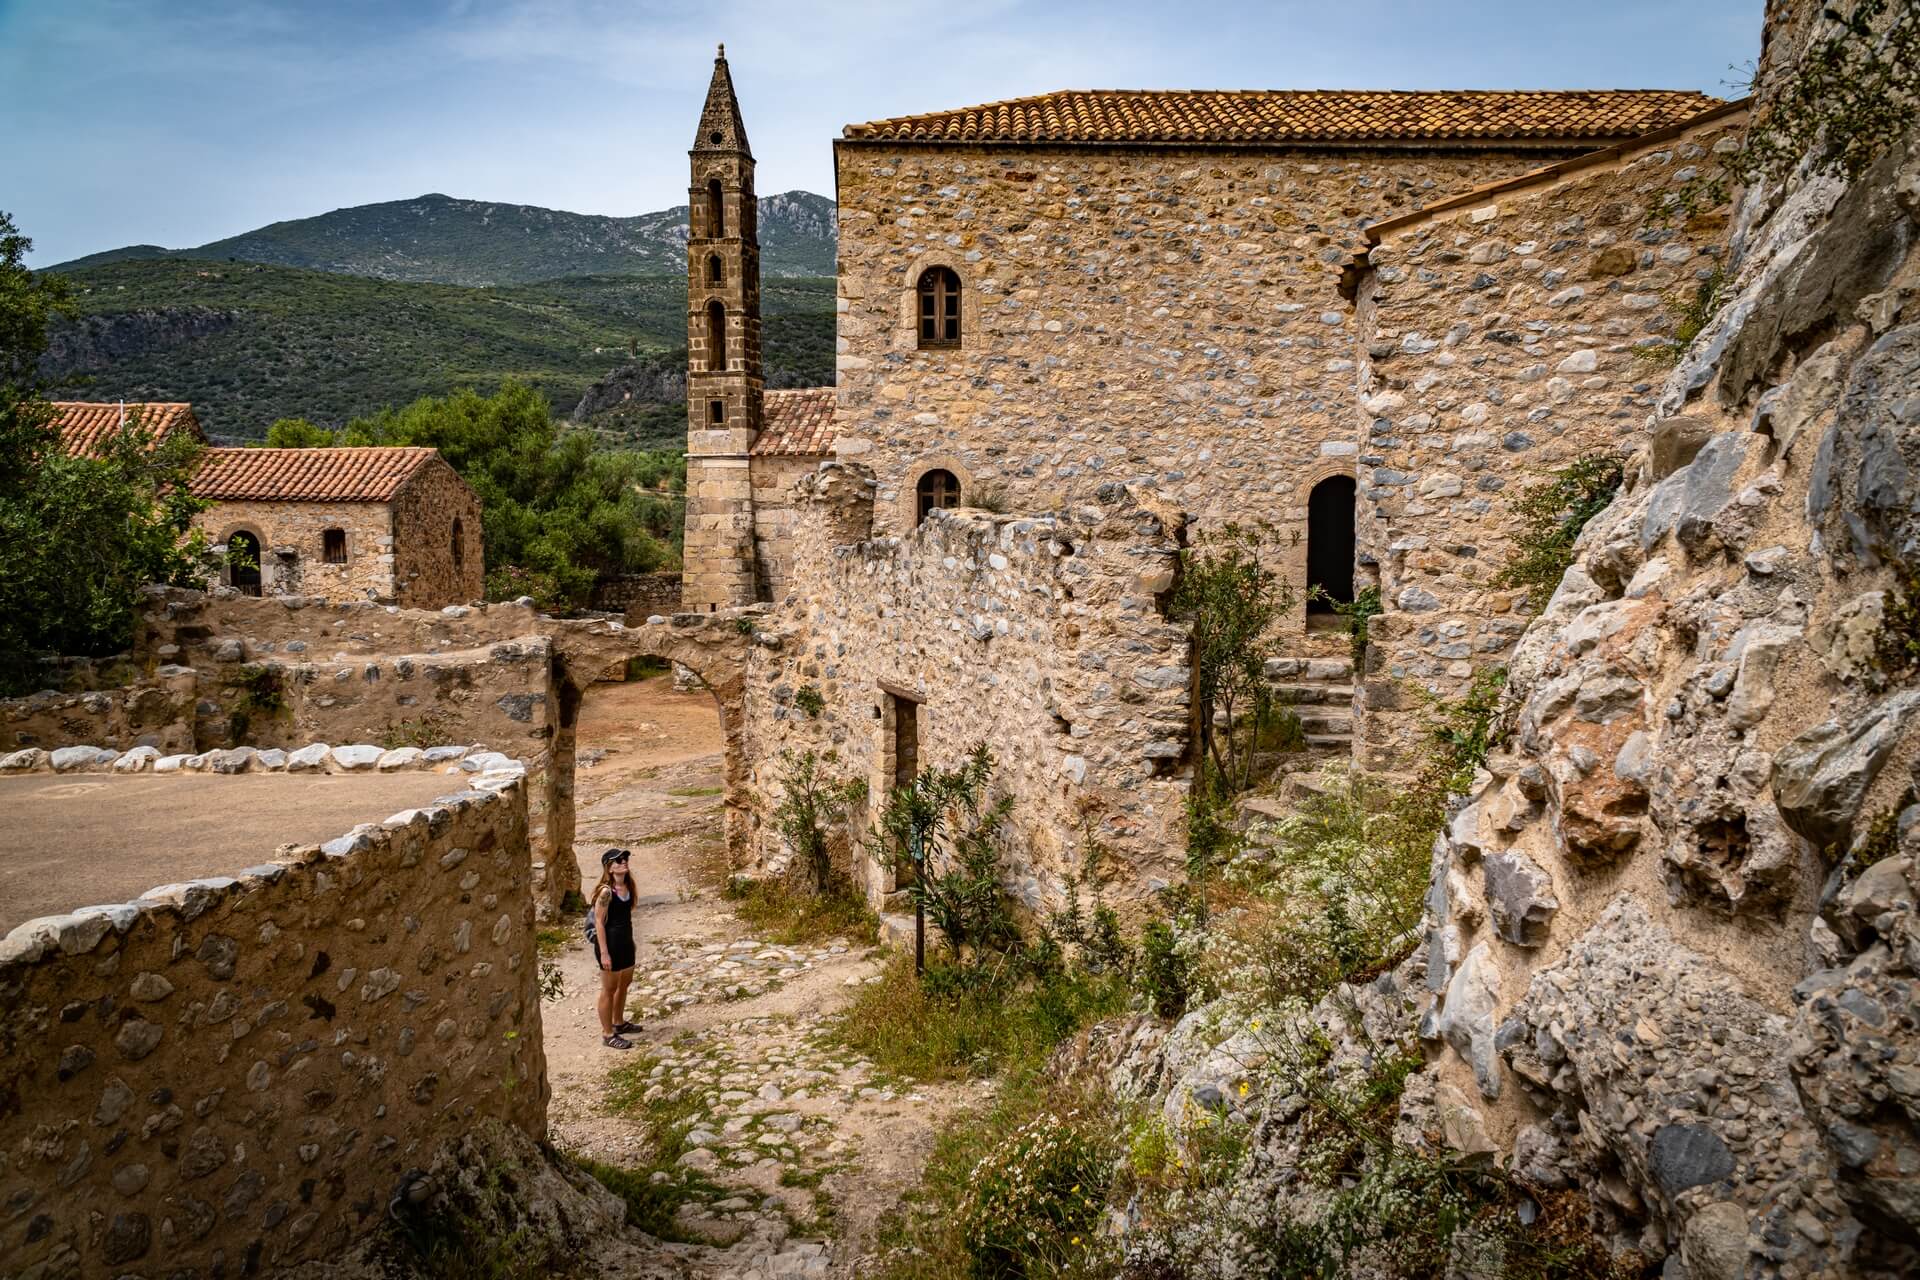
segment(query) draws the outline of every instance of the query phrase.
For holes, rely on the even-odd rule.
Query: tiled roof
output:
[[[411,477],[439,457],[436,449],[421,447],[327,447],[323,448],[216,448],[207,450],[189,487],[196,496],[210,500],[247,501],[381,502],[390,501]]]
[[[59,433],[62,447],[70,455],[99,456],[108,441],[119,431],[122,419],[122,405],[118,402],[75,402],[55,401],[52,406],[58,411],[54,423]],[[178,430],[189,430],[196,438],[205,439],[204,434],[188,403],[172,402],[126,403],[124,407],[128,420],[136,415],[157,441]]]
[[[1493,141],[1619,138],[1649,132],[1715,106],[1719,100],[1693,91],[1639,90],[1549,91],[1101,91],[1066,91],[954,110],[846,126],[844,138],[938,142],[1090,143],[1216,143],[1261,144],[1470,140]]]
[[[764,426],[751,451],[756,456],[820,456],[830,452],[833,444],[836,392],[833,386],[800,389],[768,390],[763,397]]]

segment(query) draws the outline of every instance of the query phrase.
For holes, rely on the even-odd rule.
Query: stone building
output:
[[[1716,178],[1718,158],[1736,146],[1746,122],[1746,103],[1737,101],[1637,139],[1465,192],[1366,228],[1369,245],[1345,278],[1358,332],[1358,553],[1380,587],[1383,612],[1370,621],[1368,669],[1355,686],[1356,761],[1365,768],[1391,768],[1415,728],[1401,710],[1408,681],[1450,697],[1487,664],[1504,661],[1544,601],[1499,580],[1522,536],[1514,500],[1547,473],[1585,457],[1625,457],[1642,445],[1675,344],[1675,312],[1723,272],[1723,208],[1666,217],[1664,203],[1684,186]]]
[[[482,599],[485,578],[480,501],[435,449],[414,447],[332,447],[311,449],[209,448],[202,451],[190,488],[195,495],[216,504],[195,520],[217,544],[230,550],[224,584],[249,594],[318,596],[331,600],[376,600],[427,609]],[[206,440],[188,403],[54,402],[61,447],[69,453],[96,457],[130,419],[139,422],[158,442],[179,431]]]
[[[220,448],[206,450],[190,486],[195,494],[216,504],[196,520],[230,555],[226,584],[247,593],[316,596],[334,600],[378,600],[426,609],[478,600],[485,594],[481,515],[478,496],[433,449],[413,447],[333,447],[308,449]]]

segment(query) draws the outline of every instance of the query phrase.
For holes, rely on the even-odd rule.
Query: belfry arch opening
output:
[[[1350,604],[1354,598],[1354,566],[1356,546],[1355,515],[1356,482],[1352,476],[1336,475],[1321,480],[1309,493],[1307,527],[1307,607],[1309,615],[1332,616],[1336,604]]]
[[[707,306],[707,343],[706,366],[710,371],[724,371],[727,366],[726,337],[726,312],[724,304],[718,300],[713,300]]]
[[[707,188],[708,233],[710,238],[720,238],[725,236],[724,200],[721,182],[716,178],[709,181]]]

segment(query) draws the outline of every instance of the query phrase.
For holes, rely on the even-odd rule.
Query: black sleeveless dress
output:
[[[606,891],[609,896],[605,917],[605,926],[598,939],[601,956],[609,961],[611,969],[616,972],[634,967],[636,956],[632,925],[633,900],[631,896],[624,897],[610,887]]]

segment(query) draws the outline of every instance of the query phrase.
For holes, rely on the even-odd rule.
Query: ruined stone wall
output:
[[[8,1273],[108,1278],[143,1272],[272,1273],[303,1260],[331,1257],[384,1223],[387,1204],[444,1148],[491,1121],[543,1139],[547,1101],[522,780],[505,773],[481,776],[473,787],[323,845],[287,850],[231,875],[157,888],[137,901],[24,923],[0,944],[0,1202],[7,1206],[5,1260]]]
[[[816,468],[821,459],[809,457],[759,456],[751,460],[756,575],[762,597],[781,602],[795,585],[792,579],[794,548],[792,492],[796,481]]]
[[[77,743],[91,743],[123,749],[147,745],[166,752],[194,750],[194,727],[199,686],[197,674],[190,668],[167,666],[156,670],[153,678],[118,687],[71,693],[46,691],[20,698],[0,699],[0,752],[32,747],[50,748]]]
[[[1585,454],[1629,454],[1642,443],[1664,366],[1649,358],[1671,348],[1677,314],[1720,267],[1724,209],[1664,220],[1659,207],[1681,187],[1717,177],[1716,153],[1735,146],[1744,117],[1724,115],[1714,121],[1530,181],[1383,227],[1358,287],[1360,431],[1358,540],[1365,560],[1375,566],[1384,612],[1369,624],[1368,674],[1359,684],[1357,761],[1372,770],[1403,766],[1415,730],[1403,681],[1454,697],[1476,671],[1503,662],[1543,600],[1494,581],[1523,538],[1515,503],[1528,489]]]
[[[394,565],[394,600],[406,608],[428,609],[483,600],[485,574],[481,507],[476,494],[446,463],[433,463],[420,469],[396,497],[393,505]]]
[[[383,503],[246,502],[219,502],[194,520],[216,544],[223,544],[235,531],[249,531],[260,540],[262,593],[318,597],[343,601],[393,598],[396,590],[392,511]],[[335,528],[346,532],[347,561],[343,565],[324,562],[324,531]]]
[[[596,585],[590,602],[594,610],[626,614],[631,620],[642,621],[648,616],[672,614],[680,610],[682,598],[682,574],[676,570],[642,574],[604,576]]]
[[[892,698],[918,702],[920,765],[952,767],[983,740],[999,759],[995,788],[1014,797],[1003,868],[1014,894],[1032,910],[1059,903],[1065,875],[1081,873],[1088,832],[1105,845],[1115,900],[1134,901],[1179,876],[1179,823],[1186,782],[1189,708],[1186,630],[1166,620],[1159,602],[1173,585],[1182,519],[1115,483],[1055,514],[1030,518],[964,511],[938,513],[907,538],[862,538],[872,524],[874,481],[864,468],[832,462],[801,486],[796,505],[796,576],[808,589],[762,623],[769,637],[748,666],[747,737],[759,815],[758,851],[764,864],[778,866],[786,854],[767,819],[782,793],[783,750],[833,752],[829,773],[868,781],[868,819],[877,814],[894,782]],[[876,896],[894,887],[882,868],[857,867]],[[805,688],[818,694],[825,708],[812,715],[798,695]]]
[[[1920,1166],[1920,1044],[1911,995],[1920,979],[1920,775],[1909,605],[1917,578],[1914,468],[1920,464],[1920,137],[1912,135],[1855,182],[1809,169],[1739,195],[1727,244],[1732,294],[1661,386],[1626,492],[1586,530],[1579,559],[1511,658],[1516,727],[1436,852],[1425,953],[1431,1000],[1424,1019],[1455,1101],[1454,1128],[1536,1180],[1586,1189],[1615,1241],[1688,1277],[1913,1275],[1920,1224],[1912,1171]],[[1770,6],[1766,83],[1776,85],[1825,25],[1813,0]]]
[[[1292,543],[1282,568],[1297,588],[1306,582],[1306,496],[1317,481],[1355,470],[1353,316],[1336,289],[1341,260],[1360,246],[1362,225],[1569,153],[1546,151],[1218,151],[1074,148],[985,148],[842,142],[836,149],[840,207],[838,361],[840,455],[873,467],[879,480],[876,531],[895,536],[912,528],[915,480],[935,466],[954,472],[966,494],[999,487],[1012,509],[1031,511],[1088,501],[1100,486],[1118,481],[1158,495],[1208,524],[1227,518],[1273,520]],[[964,287],[961,349],[918,351],[914,299],[919,274],[936,263],[955,270]]]

